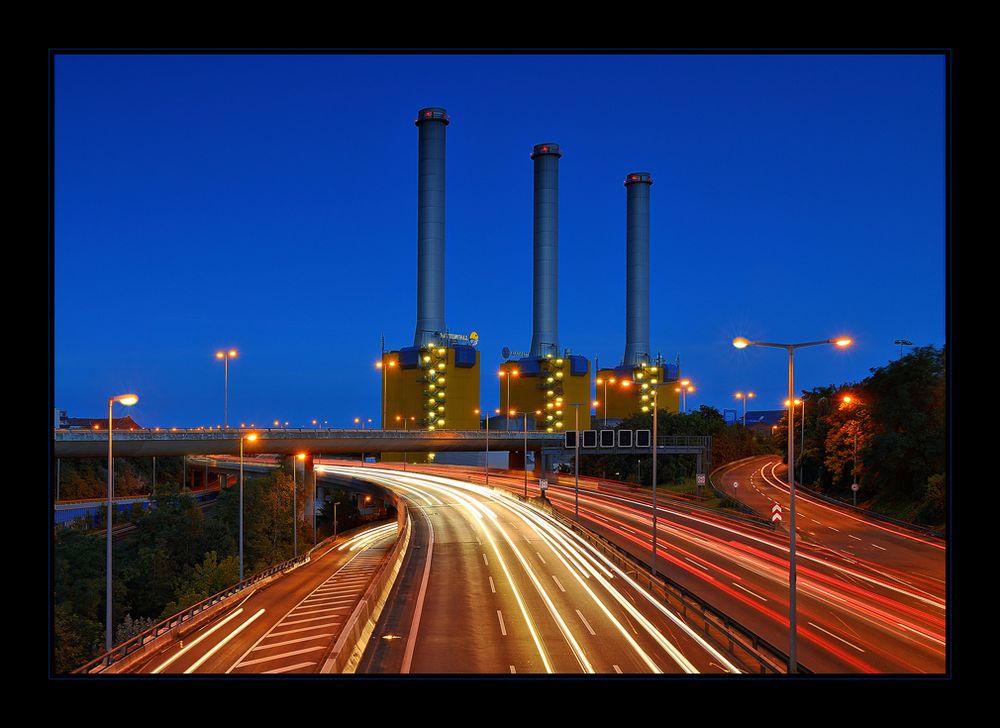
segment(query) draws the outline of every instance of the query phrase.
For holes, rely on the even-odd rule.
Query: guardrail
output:
[[[736,504],[739,510],[743,512],[751,515],[755,518],[760,519],[761,523],[760,525],[764,525],[774,531],[776,526],[769,520],[765,518],[755,510],[741,501],[735,496],[719,489],[713,482],[713,477],[717,472],[731,463],[721,466],[709,474],[708,478],[710,486],[713,490],[720,498],[727,499]]]
[[[193,619],[226,599],[271,576],[308,561],[312,550],[300,556],[286,561],[266,569],[189,607],[157,624],[71,672],[71,674],[96,674],[102,672],[118,662],[140,650],[154,640],[188,623]]]
[[[389,596],[407,553],[412,531],[411,519],[405,506],[397,499],[397,512],[406,515],[404,530],[399,533],[392,549],[383,559],[369,585],[343,627],[340,635],[322,661],[321,673],[354,673],[359,663]]]
[[[945,535],[930,528],[892,518],[873,511],[860,508],[840,499],[825,495],[797,481],[796,486],[809,495],[854,512],[868,517],[883,521],[927,535],[944,539]]]
[[[929,528],[883,515],[873,511],[857,507],[840,499],[825,495],[811,487],[805,485],[800,482],[796,482],[796,487],[800,490],[811,496],[854,512],[861,515],[890,523],[925,535],[929,535],[938,538],[945,538],[944,534]],[[709,477],[711,485],[711,475],[726,467],[751,458],[745,458],[741,460],[730,462],[718,467]],[[732,496],[721,492],[712,484],[713,489],[721,495],[743,505],[740,501]],[[785,486],[788,482],[782,481]]]
[[[580,536],[635,580],[641,583],[667,606],[679,612],[688,624],[692,614],[700,618],[702,631],[706,638],[725,646],[730,655],[746,664],[755,665],[761,674],[787,673],[788,654],[703,600],[678,583],[661,574],[654,577],[650,572],[650,567],[621,548],[552,509],[545,508],[556,520]],[[799,663],[798,668],[799,673],[808,674],[812,672]]]

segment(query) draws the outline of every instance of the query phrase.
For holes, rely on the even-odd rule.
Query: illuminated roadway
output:
[[[247,595],[232,598],[238,602],[222,614],[179,640],[175,640],[130,671],[139,673],[232,674],[307,674],[319,672],[323,660],[370,581],[373,573],[396,538],[397,525],[393,522],[369,528],[316,550],[310,561]]]
[[[317,466],[318,471],[362,478],[396,491],[409,502],[414,531],[409,554],[358,671],[377,673],[473,673],[480,674],[569,673],[726,673],[739,669],[589,547],[550,517],[500,492],[438,476],[384,469],[331,466]]]
[[[823,503],[801,504],[814,498],[797,498],[800,539],[798,546],[798,655],[800,663],[818,673],[944,673],[945,667],[944,542],[858,517]],[[657,553],[660,571],[783,650],[788,650],[788,532],[774,531],[662,496],[658,503]],[[580,522],[646,562],[650,562],[651,510],[649,491],[623,485],[615,486],[581,479]],[[775,477],[777,458],[765,457],[741,464],[736,478],[753,476],[756,486],[780,500],[783,486]],[[564,475],[559,486],[550,485],[547,496],[564,513],[573,515],[573,480]],[[519,475],[490,476],[490,484],[522,493],[523,481]],[[482,479],[482,469],[466,468],[459,477]],[[533,480],[529,480],[529,496],[539,494]]]

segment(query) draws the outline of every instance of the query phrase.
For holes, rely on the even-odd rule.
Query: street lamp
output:
[[[244,566],[243,547],[244,541],[243,518],[244,488],[244,440],[252,442],[256,441],[259,437],[255,432],[240,436],[240,485],[239,508],[240,513],[239,520],[239,552],[240,574],[240,582],[242,582],[244,577]]]
[[[859,487],[857,475],[857,445],[858,423],[857,419],[853,419],[853,455],[852,478],[852,487],[853,505],[857,508],[857,494]],[[859,405],[863,403],[854,399],[849,395],[845,395],[842,399],[845,404],[850,404],[855,403]]]
[[[234,348],[224,352],[220,351],[216,353],[217,359],[224,360],[225,364],[225,382],[224,415],[224,424],[227,430],[228,428],[228,363],[231,358],[236,358],[238,352]]]
[[[569,406],[575,407],[575,452],[574,465],[575,487],[575,506],[574,510],[575,516],[575,520],[579,522],[579,443],[580,439],[579,422],[579,408],[587,403],[570,403]]]
[[[743,402],[743,425],[745,428],[745,424],[746,408],[747,400],[754,397],[756,393],[748,392],[745,394],[741,392],[737,392],[734,396],[738,399],[741,399]]]
[[[528,486],[527,467],[527,411],[522,413],[524,419],[523,423],[524,441],[524,447],[523,452],[524,462],[523,466],[524,474],[524,498],[527,499],[528,495],[527,484]],[[508,415],[517,415],[516,410],[510,410]],[[542,414],[541,410],[536,410],[535,413],[536,417]]]
[[[790,574],[789,579],[790,601],[789,610],[790,632],[790,645],[788,670],[789,674],[797,672],[796,645],[797,630],[796,617],[796,579],[795,550],[796,540],[795,517],[794,450],[794,407],[789,407],[788,449],[790,506],[790,515],[789,530],[790,534],[789,563]],[[752,342],[742,337],[737,337],[731,342],[735,348],[742,349],[748,346],[761,346],[786,349],[788,356],[788,401],[794,401],[794,349],[817,345],[832,344],[842,348],[849,346],[853,343],[852,339],[846,337],[832,338],[827,340],[792,344],[761,342]]]
[[[902,357],[903,353],[902,351],[904,346],[913,346],[913,342],[906,339],[898,339],[893,342],[900,347],[900,360]]]
[[[297,484],[296,480],[297,466],[294,460],[293,461],[293,541],[293,556],[297,558]],[[296,455],[296,459],[304,461],[305,457],[305,453],[300,453]]]
[[[515,369],[508,370],[510,371],[500,370],[498,375],[502,378],[506,376],[507,382],[507,403],[506,408],[509,412],[511,410],[510,403],[511,398],[510,391],[510,387],[511,379],[519,376],[519,370]],[[510,429],[509,416],[508,414],[507,421],[507,432]]]
[[[794,405],[802,405],[801,416],[801,424],[800,428],[801,432],[800,450],[799,454],[800,474],[799,482],[802,483],[804,481],[802,455],[804,452],[804,427],[805,423],[804,408],[804,397],[802,400],[798,399],[794,399]],[[785,400],[785,406],[789,408],[789,400]]]
[[[485,467],[486,485],[488,488],[489,478],[489,424],[490,418],[488,414],[485,419],[486,441],[486,462]],[[495,414],[499,415],[501,411],[499,407],[495,409]],[[480,412],[477,408],[476,413]]]
[[[607,390],[607,386],[609,383],[613,385],[618,381],[613,377],[607,378],[599,378],[596,379],[596,385],[604,384],[604,407],[605,411],[604,422],[605,427],[607,427],[607,417],[608,419],[607,410],[608,403]]]
[[[382,411],[381,428],[384,430],[386,426],[386,389],[387,388],[385,367],[394,368],[396,364],[395,360],[390,359],[387,364],[384,365],[382,361],[377,362],[375,366],[380,370],[382,381]]]
[[[406,432],[407,428],[408,421],[415,421],[415,416],[411,416],[410,418],[406,418],[400,415],[396,415],[396,422],[402,421],[403,425],[404,433]],[[403,467],[404,473],[406,470],[406,463],[407,453],[408,452],[404,451]]]
[[[109,398],[108,403],[108,498],[106,532],[106,652],[110,652],[113,646],[112,639],[112,533],[113,511],[113,421],[112,412],[114,403],[118,402],[125,406],[131,406],[137,403],[139,397],[134,394],[123,394]]]

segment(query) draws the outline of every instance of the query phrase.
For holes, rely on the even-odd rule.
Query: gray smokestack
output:
[[[649,307],[650,295],[650,264],[649,202],[652,179],[650,173],[639,172],[628,174],[624,182],[627,192],[627,271],[626,294],[626,346],[623,362],[625,366],[637,366],[650,361]]]
[[[445,133],[449,120],[445,108],[430,107],[419,110],[416,122],[419,131],[418,202],[417,320],[413,346],[420,346],[437,340],[437,333],[445,330],[444,306],[445,262]]]
[[[559,356],[557,317],[558,307],[558,160],[562,156],[556,143],[535,144],[531,157],[534,161],[534,214],[533,235],[534,247],[533,270],[533,332],[530,353],[530,357],[543,357],[548,354]]]

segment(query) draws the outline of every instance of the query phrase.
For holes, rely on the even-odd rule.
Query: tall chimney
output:
[[[530,357],[560,356],[557,325],[558,291],[558,160],[562,156],[557,143],[536,144],[530,157],[534,160],[533,282],[533,331],[530,352]]]
[[[624,182],[627,192],[627,270],[626,293],[626,348],[622,364],[628,366],[637,366],[650,361],[650,335],[649,312],[650,290],[650,264],[649,204],[652,176],[644,171],[628,174]]]
[[[445,132],[449,119],[445,108],[430,107],[421,109],[415,122],[419,130],[418,203],[417,318],[414,343],[417,347],[437,341],[437,333],[445,330],[444,308],[445,254]]]

